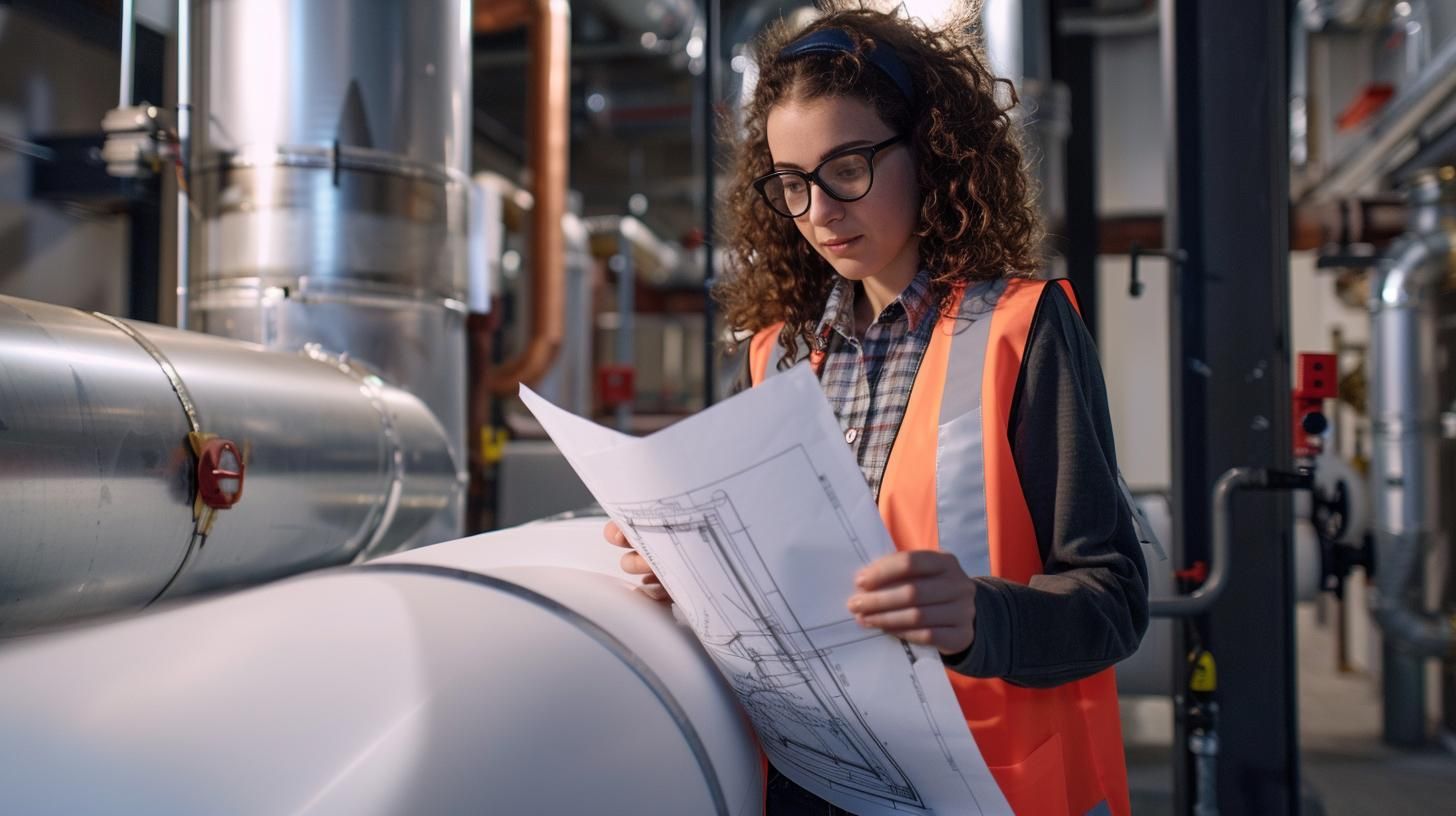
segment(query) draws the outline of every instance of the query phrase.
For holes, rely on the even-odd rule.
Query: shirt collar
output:
[[[816,350],[826,351],[832,333],[837,333],[846,339],[854,339],[855,284],[846,278],[838,277],[827,299],[824,313],[816,329],[815,338]],[[893,314],[898,304],[908,321],[910,330],[914,331],[921,320],[933,311],[934,304],[930,294],[929,272],[922,268],[901,293],[885,309]]]

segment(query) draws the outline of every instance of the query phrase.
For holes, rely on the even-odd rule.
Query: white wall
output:
[[[1096,43],[1094,62],[1096,94],[1098,207],[1103,216],[1162,211],[1166,197],[1166,157],[1159,43],[1156,33],[1131,37],[1103,38]]]
[[[1171,486],[1171,444],[1168,283],[1167,262],[1158,258],[1140,259],[1140,277],[1145,287],[1141,297],[1134,299],[1128,294],[1129,266],[1128,256],[1106,256],[1099,259],[1097,297],[1098,309],[1099,353],[1105,377],[1119,463],[1130,486],[1135,489],[1167,491]]]
[[[1106,382],[1119,462],[1127,481],[1136,489],[1167,491],[1171,485],[1171,426],[1169,407],[1167,263],[1159,258],[1146,259],[1140,276],[1147,287],[1137,300],[1128,295],[1129,262],[1127,256],[1102,256],[1097,265],[1098,345]],[[1166,166],[1159,43],[1156,33],[1099,39],[1095,44],[1095,65],[1098,208],[1100,217],[1162,213],[1166,197]]]

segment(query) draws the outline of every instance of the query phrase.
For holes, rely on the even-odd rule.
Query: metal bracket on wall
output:
[[[1133,298],[1140,298],[1145,288],[1139,276],[1139,259],[1143,256],[1155,256],[1168,259],[1172,266],[1172,270],[1175,274],[1188,259],[1188,253],[1182,249],[1146,249],[1134,241],[1129,248],[1130,266],[1129,296]]]

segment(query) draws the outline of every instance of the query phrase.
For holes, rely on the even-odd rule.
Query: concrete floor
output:
[[[1332,630],[1318,626],[1312,605],[1302,605],[1296,616],[1299,650],[1300,738],[1307,816],[1425,816],[1429,814],[1456,814],[1456,754],[1437,748],[1412,752],[1390,750],[1381,744],[1379,688],[1371,677],[1336,671]],[[1161,698],[1123,698],[1123,718],[1133,810],[1137,816],[1173,816],[1172,746],[1172,702]]]
[[[1316,794],[1326,816],[1456,814],[1456,755],[1434,746],[1425,751],[1396,751],[1381,744],[1381,709],[1378,683],[1368,675],[1339,672],[1335,667],[1333,629],[1318,626],[1313,606],[1305,605],[1296,612],[1299,645],[1299,678],[1302,769],[1306,787]]]

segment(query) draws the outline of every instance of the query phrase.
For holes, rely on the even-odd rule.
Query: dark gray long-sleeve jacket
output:
[[[1008,439],[1036,533],[1045,572],[1024,585],[993,577],[977,577],[976,637],[969,651],[945,659],[959,673],[980,677],[999,677],[1024,686],[1046,687],[1087,677],[1132,654],[1148,626],[1148,571],[1130,511],[1121,499],[1112,430],[1103,378],[1092,337],[1060,286],[1047,286],[1034,316],[1011,413]]]
[[[1024,585],[994,577],[976,577],[976,635],[971,649],[944,659],[955,672],[978,677],[998,677],[1023,686],[1047,687],[1087,677],[1132,654],[1148,625],[1147,569],[1131,513],[1121,499],[1112,430],[1103,378],[1092,338],[1061,287],[1047,285],[1032,321],[1008,429],[1011,449],[1035,530],[1045,572]],[[745,364],[739,387],[748,383]]]

